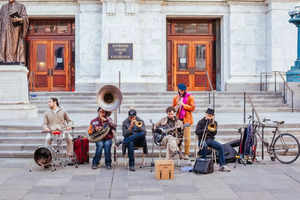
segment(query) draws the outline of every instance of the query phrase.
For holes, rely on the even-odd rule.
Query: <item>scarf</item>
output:
[[[180,109],[179,114],[179,119],[182,120],[183,120],[186,114],[186,112],[184,108],[183,109],[183,105]],[[183,97],[182,96],[183,100],[183,103],[186,104],[187,104],[188,100],[188,99],[190,95],[189,93],[185,93]]]

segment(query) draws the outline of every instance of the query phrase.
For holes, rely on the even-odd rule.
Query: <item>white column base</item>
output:
[[[27,77],[28,71],[26,67],[21,65],[0,65],[0,119],[18,119],[33,118],[38,116],[37,110],[36,106],[30,104],[28,96],[28,82]]]

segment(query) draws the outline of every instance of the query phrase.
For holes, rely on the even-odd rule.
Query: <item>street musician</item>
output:
[[[182,121],[178,120],[175,115],[176,113],[175,107],[171,106],[166,109],[167,116],[161,119],[160,121],[155,124],[154,129],[155,130],[158,128],[163,128],[164,132],[165,132],[166,136],[164,136],[161,142],[161,146],[166,146],[167,149],[166,154],[166,159],[171,159],[175,157],[177,154],[181,160],[183,157],[181,150],[181,144],[183,139],[182,136],[181,132],[183,131],[183,125]]]
[[[103,149],[104,147],[105,161],[105,165],[107,169],[111,169],[112,168],[111,163],[112,163],[111,154],[112,138],[113,139],[115,135],[116,125],[115,125],[110,117],[111,112],[106,111],[100,107],[97,110],[98,113],[98,117],[97,117],[90,122],[90,127],[89,125],[88,133],[90,137],[99,132],[102,132],[99,139],[94,139],[93,142],[95,142],[96,146],[96,150],[95,155],[93,159],[92,165],[92,169],[97,169],[99,165],[101,158]]]
[[[123,121],[122,127],[122,131],[124,138],[124,140],[117,143],[116,144],[118,147],[122,142],[123,146],[123,149],[128,147],[129,166],[129,170],[131,171],[135,171],[134,147],[135,143],[140,142],[146,142],[146,131],[145,124],[143,120],[137,116],[137,114],[136,110],[132,109],[131,108],[128,112],[128,118]],[[144,148],[144,152],[148,150],[145,150]],[[146,148],[146,145],[143,147]]]
[[[232,171],[226,166],[226,163],[224,153],[224,149],[222,144],[215,140],[215,137],[217,133],[217,122],[215,121],[214,110],[215,109],[208,108],[204,117],[197,123],[196,130],[196,134],[198,137],[198,142],[199,140],[198,146],[200,146],[200,151],[202,158],[206,158],[207,152],[207,147],[210,147],[217,150],[218,152],[219,158],[219,162],[220,168],[219,166],[219,171],[224,171],[228,172]]]

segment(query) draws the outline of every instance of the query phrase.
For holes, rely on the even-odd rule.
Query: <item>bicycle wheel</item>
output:
[[[288,133],[284,133],[277,136],[274,143],[273,150],[275,156],[278,161],[284,164],[290,164],[297,160],[298,156],[299,158],[300,150],[299,152],[300,147],[298,139],[295,136]]]

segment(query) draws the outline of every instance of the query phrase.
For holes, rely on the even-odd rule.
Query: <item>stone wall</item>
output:
[[[167,86],[166,63],[166,18],[173,17],[220,18],[221,57],[218,78],[220,90],[257,90],[259,86],[259,78],[260,72],[276,70],[287,71],[296,59],[296,29],[293,25],[288,23],[288,10],[300,4],[300,0],[188,0],[93,0],[65,0],[61,1],[49,0],[23,0],[30,17],[74,17],[76,25],[76,90],[94,90],[102,84],[118,84],[120,70],[122,89],[133,91],[166,91]],[[108,43],[133,43],[133,60],[108,60]],[[0,0],[0,5],[8,1]]]

